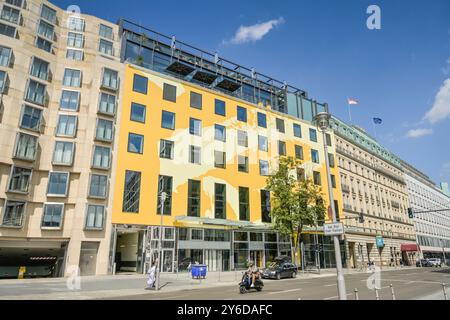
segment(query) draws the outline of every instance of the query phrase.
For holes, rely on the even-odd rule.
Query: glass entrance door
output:
[[[163,250],[162,253],[162,272],[173,272],[173,268],[174,254],[173,250]]]
[[[263,267],[263,251],[261,250],[251,250],[250,253],[250,261],[252,261],[256,267],[261,268]]]

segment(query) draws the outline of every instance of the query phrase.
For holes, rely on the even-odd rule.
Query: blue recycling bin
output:
[[[192,277],[197,279],[201,278],[205,279],[206,278],[207,270],[207,266],[205,265],[195,264],[197,265],[192,265],[191,273]]]

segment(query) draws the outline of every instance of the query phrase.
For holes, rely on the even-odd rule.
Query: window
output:
[[[318,141],[317,138],[317,131],[314,129],[311,128],[309,129],[310,141],[316,142]]]
[[[111,115],[115,115],[116,107],[116,97],[117,96],[103,92],[100,94],[99,111],[99,112],[104,114]]]
[[[162,128],[164,128],[174,130],[175,128],[175,114],[171,112],[166,111],[162,111]]]
[[[238,144],[239,146],[248,147],[248,135],[246,131],[244,131],[238,130]]]
[[[284,120],[280,119],[277,118],[276,121],[276,127],[278,131],[278,132],[283,133],[285,133],[285,124]]]
[[[44,105],[46,101],[46,87],[45,85],[40,83],[33,80],[29,80],[25,99],[30,102],[40,105]]]
[[[218,219],[226,219],[226,185],[224,184],[215,183],[215,218]]]
[[[260,175],[263,176],[268,176],[269,174],[269,165],[268,161],[261,160],[259,161],[260,171]]]
[[[194,92],[190,92],[190,106],[193,108],[202,109],[202,95],[198,93]]]
[[[278,141],[278,151],[280,156],[286,156],[286,143],[282,141]]]
[[[0,46],[0,66],[7,67],[9,67],[10,63],[10,59],[12,54],[12,50],[9,48],[2,46]]]
[[[41,8],[41,12],[40,16],[49,22],[53,24],[57,23],[56,22],[56,11],[53,9],[43,4]]]
[[[27,168],[23,168],[17,167],[14,166],[11,171],[11,174],[8,186],[8,192],[28,193],[31,180],[32,170]]]
[[[202,122],[202,121],[197,119],[191,118],[190,119],[190,126],[189,131],[191,135],[201,136]]]
[[[336,181],[335,176],[331,174],[331,180],[332,188],[336,188]]]
[[[267,119],[265,114],[258,112],[257,116],[258,122],[258,126],[263,128],[267,128]]]
[[[67,46],[69,47],[80,48],[80,49],[84,47],[84,38],[83,34],[71,32],[69,32],[68,35]]]
[[[37,37],[36,40],[36,46],[41,49],[45,51],[50,52],[52,51],[52,44],[51,42],[40,37]]]
[[[73,162],[74,154],[74,143],[70,142],[56,141],[53,156],[53,164],[56,165],[62,165],[71,166]]]
[[[134,75],[133,86],[133,91],[136,92],[144,94],[147,94],[148,86],[148,79],[145,77],[136,74]]]
[[[6,75],[7,75],[5,71],[0,70],[0,93],[1,93],[5,92],[6,86]]]
[[[297,180],[300,181],[304,181],[306,180],[306,176],[305,169],[301,168],[297,168],[296,170],[297,176]]]
[[[14,38],[16,37],[16,27],[15,27],[1,23],[0,24],[0,34]]]
[[[226,105],[224,101],[217,99],[215,99],[215,114],[223,116],[227,115],[226,114]]]
[[[139,213],[140,192],[141,178],[141,172],[131,171],[127,170],[125,174],[125,179],[123,201],[123,206],[122,211],[128,213]]]
[[[67,194],[69,182],[69,173],[67,172],[50,172],[49,177],[47,192],[47,195],[53,197],[65,197]]]
[[[302,160],[304,159],[303,148],[302,146],[296,145],[295,146],[295,156],[297,159]]]
[[[239,187],[239,219],[242,221],[249,221],[250,217],[249,214],[250,210],[249,205],[249,188],[243,187]]]
[[[313,163],[320,163],[319,156],[319,154],[317,150],[311,149],[311,158]]]
[[[129,133],[128,142],[128,152],[132,153],[143,154],[143,148],[144,136],[132,133]]]
[[[143,105],[136,103],[133,102],[131,105],[131,121],[139,122],[141,123],[145,123],[146,113],[146,107]]]
[[[174,153],[174,141],[162,140],[160,142],[160,158],[167,159],[173,159]]]
[[[15,157],[20,159],[34,161],[36,156],[38,145],[38,139],[37,137],[21,133],[18,134],[17,142],[14,154]]]
[[[38,29],[37,33],[43,37],[49,40],[53,41],[54,33],[54,26],[42,20],[39,21]]]
[[[243,107],[239,106],[237,106],[237,119],[238,121],[247,122],[247,109]]]
[[[102,82],[102,87],[105,88],[113,90],[117,90],[118,88],[118,73],[117,71],[106,68],[104,68]]]
[[[69,69],[65,69],[65,71],[63,81],[63,85],[65,86],[76,87],[80,87],[81,85],[81,71],[79,70]]]
[[[99,44],[99,52],[105,54],[109,55],[113,55],[113,43],[109,41],[102,39],[100,39]]]
[[[20,10],[4,5],[0,16],[1,19],[7,21],[11,23],[18,24],[20,20]]]
[[[93,161],[93,165],[91,165],[95,168],[102,169],[109,169],[110,165],[110,148],[106,147],[99,146],[95,146],[94,148]]]
[[[248,173],[249,171],[249,162],[248,157],[239,155],[238,158],[238,170],[239,172],[243,172]]]
[[[46,203],[45,205],[44,203],[43,216],[41,226],[42,228],[59,229],[62,227],[62,223],[64,211],[64,204],[53,204]]]
[[[79,50],[71,49],[67,49],[66,56],[67,59],[78,61],[83,61],[84,57],[84,55],[83,51]]]
[[[321,184],[321,176],[320,172],[314,171],[313,172],[313,180],[314,184],[320,186]]]
[[[68,28],[71,30],[75,31],[84,32],[85,27],[85,23],[84,19],[81,19],[73,16],[69,16],[68,21]]]
[[[23,2],[23,0],[6,0],[6,3],[13,5],[17,7],[22,8]]]
[[[158,195],[158,200],[157,198],[158,205],[157,210],[157,214],[161,215],[161,214],[163,210],[163,215],[171,215],[172,193],[172,186],[173,178],[168,176],[164,176],[160,175],[159,177],[158,190],[159,190]],[[164,203],[162,203],[162,194],[165,193],[166,197]]]
[[[2,226],[11,227],[21,227],[23,222],[25,211],[25,202],[17,201],[6,201],[3,217]]]
[[[111,142],[113,139],[113,122],[108,120],[103,119],[99,119],[97,120],[96,139],[102,141]]]
[[[331,147],[332,145],[332,143],[330,134],[327,133],[326,136],[326,142],[327,146]]]
[[[22,115],[20,123],[20,127],[26,129],[27,129],[38,132],[40,129],[42,114],[42,110],[37,108],[32,107],[25,104],[22,110]]]
[[[225,142],[226,140],[226,128],[224,126],[216,124],[215,127],[215,140],[221,141]]]
[[[201,184],[201,182],[200,181],[192,180],[188,180],[188,208],[187,215],[190,216],[196,217],[200,217]]]
[[[334,155],[329,153],[328,156],[329,160],[329,164],[331,168],[334,168],[335,166],[335,159]]]
[[[107,189],[108,177],[104,175],[102,175],[92,174],[90,179],[89,196],[89,197],[105,199],[107,194]]]
[[[195,164],[201,164],[201,148],[196,146],[190,146],[189,158],[189,162]]]
[[[295,137],[300,138],[302,137],[301,126],[298,124],[293,124],[293,128],[294,134]]]
[[[59,115],[59,118],[58,122],[56,135],[58,136],[69,137],[74,137],[76,136],[77,128],[77,116],[63,115]]]
[[[260,151],[268,152],[268,141],[267,137],[258,135],[258,146]]]
[[[270,191],[266,190],[261,190],[260,194],[261,196],[261,212],[262,222],[271,223],[271,218],[270,214],[271,210],[270,195]]]
[[[215,161],[215,166],[216,168],[220,168],[225,169],[226,167],[226,153],[224,152],[219,151],[215,151],[214,153]]]
[[[87,211],[85,227],[88,230],[102,230],[104,227],[105,210],[105,206],[101,205],[88,205],[87,207]]]
[[[108,39],[113,40],[113,29],[110,27],[103,24],[100,24],[99,29],[99,35],[100,37]]]
[[[167,101],[174,102],[176,102],[177,94],[176,86],[171,85],[166,83],[164,83],[163,88],[163,99]]]
[[[80,92],[74,91],[63,90],[62,93],[60,104],[60,108],[63,110],[78,111],[78,110],[80,103]]]

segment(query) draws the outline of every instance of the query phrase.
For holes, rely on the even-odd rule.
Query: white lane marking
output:
[[[405,274],[399,274],[402,276],[406,276],[415,275],[419,273],[407,273]]]
[[[325,298],[322,300],[330,300],[339,298],[339,296],[335,296],[331,297]],[[347,293],[347,296],[350,296],[354,294],[355,293]]]
[[[275,294],[286,293],[300,291],[303,289],[291,289],[289,290],[280,291],[274,292],[270,292],[267,294]]]
[[[336,284],[327,284],[329,285],[324,285],[324,287],[330,287],[338,285]]]

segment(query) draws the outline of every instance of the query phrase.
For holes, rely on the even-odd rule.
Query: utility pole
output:
[[[156,289],[158,292],[160,289],[160,279],[161,267],[162,247],[162,243],[163,235],[162,237],[163,229],[163,225],[164,209],[164,205],[167,198],[167,194],[164,192],[160,193],[161,205],[160,223],[159,232],[158,250],[157,267],[156,281],[155,285]]]

